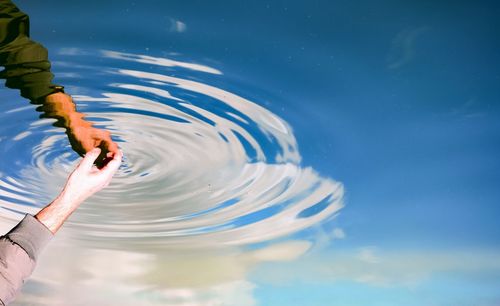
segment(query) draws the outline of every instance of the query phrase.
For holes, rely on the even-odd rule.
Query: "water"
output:
[[[69,223],[68,229],[77,231],[76,235],[109,246],[115,244],[117,237],[125,241],[118,244],[145,244],[149,247],[178,244],[197,245],[236,245],[261,242],[280,237],[310,226],[334,214],[342,205],[342,186],[334,181],[320,177],[313,169],[300,167],[300,155],[291,127],[279,117],[257,104],[225,90],[179,76],[190,71],[219,75],[223,73],[208,66],[143,55],[127,54],[108,50],[95,53],[78,49],[63,49],[59,51],[67,79],[75,78],[74,58],[78,57],[79,71],[85,70],[87,76],[108,89],[95,98],[83,94],[94,89],[81,86],[69,89],[80,94],[73,96],[89,120],[97,122],[98,126],[111,131],[125,153],[124,162],[111,187],[93,197]],[[11,139],[17,143],[13,147],[5,140],[6,154],[35,142],[29,166],[4,179],[5,192],[18,196],[18,203],[11,203],[7,208],[11,211],[26,213],[32,202],[30,198],[23,199],[17,190],[38,190],[34,194],[43,194],[44,181],[58,182],[65,177],[69,164],[74,168],[75,157],[65,135],[59,129],[50,127],[53,119],[35,122]],[[131,62],[156,65],[160,71],[164,66],[180,70],[177,77],[146,71],[88,66],[83,63],[109,58],[115,67]],[[7,110],[7,116],[14,112],[20,116],[25,112],[33,113],[33,108]],[[105,84],[111,78],[113,83]]]
[[[388,1],[381,4],[341,2],[285,3],[274,2],[166,3],[155,1],[88,2],[80,3],[19,1],[19,6],[31,16],[31,36],[48,48],[57,82],[64,85],[88,120],[109,130],[124,152],[124,161],[110,186],[84,203],[67,222],[44,253],[35,273],[15,305],[497,305],[499,301],[500,260],[498,216],[499,147],[498,68],[498,7],[493,4],[404,4]],[[57,195],[79,158],[72,150],[63,129],[52,126],[53,119],[39,119],[35,108],[13,91],[1,87],[0,180],[1,229],[5,232],[25,213],[35,213]]]

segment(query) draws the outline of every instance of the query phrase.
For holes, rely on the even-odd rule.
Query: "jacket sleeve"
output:
[[[35,218],[27,213],[24,219],[20,222],[8,233],[0,238],[0,305],[6,305],[12,302],[26,280],[30,276],[34,269],[38,256],[48,242],[52,239],[53,235],[48,228],[47,228]]]
[[[4,70],[0,72],[0,78],[6,79],[5,85],[10,88],[19,89],[23,97],[35,101],[56,91],[54,89],[57,85],[52,84],[53,75],[50,70],[51,65],[48,59],[48,52],[46,48],[30,39],[29,34],[29,17],[21,11],[9,0],[0,0],[0,66],[5,66]]]

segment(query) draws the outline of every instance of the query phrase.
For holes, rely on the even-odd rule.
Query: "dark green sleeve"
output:
[[[50,71],[51,66],[48,57],[47,49],[38,43],[29,38],[29,16],[21,11],[9,0],[0,0],[0,66],[5,66],[4,70],[0,72],[0,78],[6,79],[5,85],[10,88],[19,89],[22,96],[33,101],[52,93],[55,92],[54,88],[57,85],[52,84],[53,75]]]

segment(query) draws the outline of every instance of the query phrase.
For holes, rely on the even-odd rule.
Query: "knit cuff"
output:
[[[16,243],[20,246],[26,251],[30,258],[36,261],[38,256],[54,235],[50,230],[33,216],[28,214],[27,213],[23,220],[16,225],[7,235],[12,241]]]

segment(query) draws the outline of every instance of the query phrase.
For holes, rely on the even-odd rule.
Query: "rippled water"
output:
[[[90,97],[86,92],[97,92],[94,88],[79,87],[71,88],[76,102],[91,121],[110,131],[124,152],[124,162],[110,187],[90,199],[67,225],[76,237],[100,244],[115,245],[116,238],[123,239],[123,244],[142,244],[162,246],[175,244],[198,245],[236,245],[260,242],[284,236],[312,225],[334,214],[341,207],[342,186],[333,180],[320,177],[312,168],[301,168],[300,155],[292,129],[285,121],[256,103],[223,89],[203,83],[203,79],[193,80],[181,77],[189,70],[212,74],[223,74],[218,70],[211,67],[169,59],[110,51],[88,51],[71,49],[62,51],[66,65],[73,67],[74,56],[88,57],[89,62],[97,62],[101,58],[117,59],[110,67],[88,65],[78,69],[97,75],[93,82],[104,86],[103,91]],[[77,155],[71,152],[66,136],[61,129],[51,127],[50,120],[32,122],[29,127],[11,138],[5,137],[0,148],[8,154],[22,148],[32,152],[32,159],[13,177],[1,177],[5,192],[2,204],[9,216],[18,213],[32,212],[39,206],[34,204],[33,195],[44,193],[47,182],[62,182],[74,164]],[[123,69],[129,61],[141,64],[135,70]],[[22,107],[5,112],[33,112],[32,108]],[[161,67],[172,67],[170,72],[162,71]],[[26,193],[21,190],[29,190],[34,193]]]
[[[126,156],[110,186],[85,202],[71,217],[44,252],[32,278],[25,285],[22,294],[13,305],[89,305],[262,306],[469,305],[494,306],[500,305],[500,229],[498,225],[500,166],[499,49],[499,5],[489,1],[462,2],[334,1],[105,1],[17,0],[19,6],[31,16],[31,37],[47,47],[57,83],[73,96],[79,110],[98,126],[110,130]],[[53,126],[53,120],[39,118],[40,113],[15,90],[0,87],[0,231],[7,232],[26,212],[34,213],[52,200],[60,191],[69,174],[80,158],[71,148],[63,129]]]
[[[310,248],[310,242],[279,240],[334,216],[342,206],[343,188],[339,182],[320,176],[313,168],[301,166],[301,157],[292,127],[277,115],[256,103],[204,80],[205,76],[222,76],[224,72],[213,67],[162,57],[157,57],[106,50],[88,50],[74,48],[59,50],[60,62],[54,63],[66,71],[61,74],[72,84],[83,74],[101,87],[95,89],[84,83],[69,88],[80,111],[87,114],[87,119],[110,131],[124,153],[124,160],[111,185],[88,200],[66,223],[56,246],[51,246],[48,253],[67,243],[75,243],[71,248],[83,248],[80,252],[90,252],[94,262],[102,266],[103,256],[112,249],[128,257],[137,256],[143,261],[151,256],[162,256],[161,262],[174,259],[160,252],[167,250],[195,249],[203,253],[229,247],[249,245],[271,241],[280,241],[240,256],[272,260],[298,256]],[[35,213],[55,196],[80,157],[72,151],[63,129],[52,126],[53,119],[16,122],[13,117],[22,118],[33,117],[35,106],[17,105],[2,114],[2,120],[17,130],[5,129],[1,136],[0,149],[7,156],[2,165],[0,180],[1,217],[5,220],[19,220],[24,213]],[[53,279],[40,276],[39,283],[57,287],[64,284],[66,277]],[[106,66],[97,65],[101,62],[110,63]],[[76,267],[65,267],[66,271]]]

